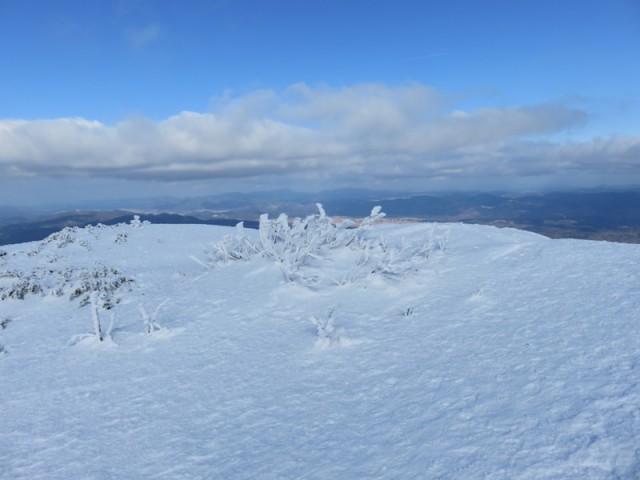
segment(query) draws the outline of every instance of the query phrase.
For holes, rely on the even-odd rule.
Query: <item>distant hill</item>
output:
[[[121,223],[128,223],[135,215],[139,215],[142,221],[149,221],[155,224],[202,224],[228,226],[236,225],[240,220],[236,219],[226,218],[205,220],[191,216],[167,213],[159,214],[137,214],[130,212],[119,211],[111,212],[92,211],[90,212],[69,212],[54,216],[0,227],[0,245],[15,244],[40,240],[66,227],[83,227],[100,223],[107,225],[115,225]],[[249,228],[257,228],[257,221],[245,221],[245,226]]]
[[[584,191],[541,193],[414,193],[357,189],[342,189],[310,193],[282,190],[250,193],[230,193],[210,196],[178,199],[165,197],[154,199],[120,201],[131,204],[131,208],[102,209],[69,212],[37,218],[32,212],[18,209],[0,208],[0,245],[39,240],[66,226],[82,226],[99,223],[108,224],[128,222],[136,212],[144,219],[159,224],[198,224],[233,225],[242,219],[249,228],[256,227],[259,216],[264,213],[274,216],[284,212],[292,217],[308,215],[316,211],[315,203],[322,203],[329,214],[335,216],[365,217],[375,205],[381,205],[389,218],[400,218],[433,222],[458,222],[516,228],[539,233],[552,238],[573,238],[640,243],[640,191]]]

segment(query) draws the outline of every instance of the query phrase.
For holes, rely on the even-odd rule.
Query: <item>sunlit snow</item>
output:
[[[2,247],[0,257],[0,391],[0,479],[481,479],[632,479],[640,477],[640,245],[552,239],[521,231],[459,224],[374,225],[358,241],[310,251],[307,263],[288,276],[284,259],[259,253],[237,260],[215,254],[242,235],[258,245],[259,232],[222,227],[132,224],[66,230],[42,242]],[[103,342],[97,339],[91,307],[96,306]],[[103,291],[100,303],[90,295],[93,290]]]

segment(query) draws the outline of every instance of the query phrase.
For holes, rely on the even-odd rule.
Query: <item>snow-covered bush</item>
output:
[[[12,299],[23,300],[30,295],[54,296],[59,297],[69,294],[69,300],[80,299],[80,307],[89,304],[91,292],[100,292],[105,298],[105,304],[108,308],[116,302],[115,295],[116,291],[132,283],[133,279],[126,276],[116,268],[98,265],[92,268],[81,268],[67,267],[58,269],[38,267],[26,272],[11,270],[1,271],[0,276],[4,281],[4,286],[0,286],[0,300]]]
[[[59,231],[51,234],[37,244],[35,248],[27,254],[30,256],[35,256],[39,254],[44,250],[48,248],[53,248],[62,249],[77,242],[77,235],[80,229],[79,227],[66,227]],[[81,241],[77,244],[89,250],[89,247],[86,241]]]
[[[141,303],[138,305],[143,321],[145,333],[151,334],[162,329],[161,325],[157,322],[157,318],[159,313],[162,308],[168,301],[168,299],[166,299],[156,307],[154,313],[150,316],[147,311],[144,305]]]
[[[142,221],[139,215],[134,215],[132,220],[129,222],[132,228],[137,229],[142,227],[146,225],[150,225],[152,223],[146,220]]]
[[[114,295],[119,289],[133,282],[133,279],[125,276],[116,268],[104,266],[99,266],[94,269],[88,270],[82,270],[76,273],[70,283],[72,292],[69,300],[80,299],[80,306],[87,305],[90,301],[90,296],[92,292],[99,292],[103,298],[104,308],[109,309],[118,302]]]
[[[249,260],[257,255],[272,258],[279,264],[286,279],[292,281],[301,279],[300,271],[301,267],[307,266],[311,260],[321,258],[324,250],[349,246],[360,236],[378,219],[384,216],[380,211],[380,207],[376,207],[371,216],[364,220],[358,228],[352,228],[355,223],[348,219],[336,224],[326,214],[321,204],[317,204],[318,214],[309,216],[303,219],[297,218],[290,222],[287,214],[282,214],[275,219],[269,219],[268,214],[261,215],[259,225],[259,241],[252,240],[247,236],[242,223],[238,223],[236,235],[227,237],[209,247],[209,258],[214,264],[238,260]]]
[[[322,248],[333,248],[350,243],[356,234],[346,235],[347,229],[354,224],[349,220],[336,225],[325,213],[321,205],[317,204],[319,214],[309,216],[304,219],[296,218],[291,222],[286,214],[281,214],[277,219],[269,219],[268,214],[261,215],[259,225],[259,241],[251,240],[247,235],[241,222],[236,227],[236,235],[226,237],[209,248],[209,258],[214,263],[226,263],[237,260],[248,260],[258,255],[272,258],[280,264],[284,275],[289,280],[295,280],[297,271],[302,267],[307,264],[310,259],[317,258]]]
[[[414,311],[413,307],[408,307],[402,311],[402,316],[408,317],[409,316],[413,315]]]
[[[5,329],[10,322],[11,322],[11,318],[3,318],[1,319],[0,320],[0,331]],[[3,345],[1,343],[0,345],[0,356],[7,353],[7,352]]]
[[[97,342],[101,342],[105,341],[112,342],[112,332],[115,322],[115,309],[112,307],[107,308],[105,304],[105,298],[97,291],[93,291],[90,295],[91,316],[92,318],[93,332],[84,334],[76,335],[70,340],[69,344],[74,345],[87,339],[92,338]],[[105,332],[101,320],[100,311],[101,307],[103,309],[111,309],[110,316],[110,322]]]
[[[238,260],[248,260],[261,252],[260,248],[252,241],[248,238],[245,231],[243,222],[236,224],[236,236],[228,236],[216,243],[211,245],[208,252],[210,260],[215,264],[222,263],[227,263]]]
[[[45,251],[55,251],[58,249],[63,249],[71,245],[76,245],[87,250],[91,249],[90,243],[86,240],[86,232],[94,239],[99,239],[103,232],[114,229],[121,230],[126,227],[134,230],[150,224],[148,220],[142,221],[139,215],[134,215],[133,219],[126,223],[108,226],[103,224],[92,225],[88,225],[84,227],[66,227],[59,231],[51,234],[37,244],[27,255],[31,257],[39,255]],[[118,232],[114,241],[116,243],[126,243],[127,239],[127,233],[123,232]],[[7,252],[0,252],[0,259],[3,255]]]
[[[31,294],[38,294],[43,293],[43,288],[37,274],[24,274],[20,272],[11,270],[0,272],[0,278],[4,280],[5,282],[10,284],[6,286],[0,287],[0,300],[13,299],[22,300],[27,296]]]
[[[285,213],[271,220],[266,213],[260,217],[258,238],[250,238],[240,222],[237,226],[236,235],[227,237],[209,247],[209,259],[215,265],[241,260],[249,260],[257,256],[271,258],[276,261],[287,281],[301,283],[309,286],[318,282],[325,271],[321,269],[314,269],[314,265],[331,260],[331,252],[347,251],[352,253],[342,257],[342,265],[338,270],[341,276],[333,279],[334,283],[341,284],[350,283],[363,276],[374,273],[390,276],[398,276],[413,270],[416,262],[427,260],[434,250],[443,250],[444,239],[435,239],[432,233],[419,246],[403,241],[401,245],[391,245],[387,239],[372,234],[372,227],[386,215],[376,206],[359,224],[349,219],[337,223],[327,216],[321,204],[317,204],[318,212],[303,219],[297,218],[290,221]]]
[[[123,232],[119,232],[116,236],[114,240],[114,243],[118,244],[122,244],[127,242],[128,238],[128,236],[127,234]]]
[[[99,291],[93,291],[90,296],[91,310],[95,336],[98,341],[102,341],[103,339],[102,327],[100,323],[100,318],[98,308]]]
[[[334,323],[334,315],[337,308],[333,307],[328,310],[326,317],[319,318],[313,314],[309,319],[314,325],[316,327],[317,335],[316,345],[318,346],[325,347],[336,343],[340,343],[340,338],[337,333]]]

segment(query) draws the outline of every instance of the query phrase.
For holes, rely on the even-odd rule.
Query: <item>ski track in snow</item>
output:
[[[50,243],[28,257],[38,243],[3,247],[0,269],[104,264],[116,268],[136,281],[121,291],[112,342],[97,342],[91,338],[70,346],[71,337],[92,331],[90,308],[68,298],[36,295],[0,302],[0,318],[12,319],[0,333],[6,354],[0,354],[0,479],[293,479],[634,479],[640,476],[640,246],[547,238],[526,232],[469,225],[379,225],[373,231],[394,241],[423,238],[429,231],[449,236],[445,251],[432,255],[418,270],[396,279],[373,273],[341,286],[328,281],[345,275],[340,261],[325,260],[319,267],[328,283],[313,289],[285,281],[277,265],[267,257],[206,268],[205,245],[231,233],[230,228],[203,226],[122,226],[76,231],[74,241],[60,247]],[[319,339],[309,316],[324,318],[335,307],[333,341]],[[164,301],[156,319],[163,329],[145,335],[138,305],[142,303],[150,314]]]

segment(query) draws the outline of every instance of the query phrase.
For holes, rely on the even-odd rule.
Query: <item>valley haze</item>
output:
[[[259,216],[264,213],[275,215],[285,212],[293,216],[305,216],[314,212],[316,203],[321,203],[334,215],[359,218],[367,215],[375,205],[382,205],[389,221],[430,222],[458,222],[518,228],[535,232],[554,238],[574,238],[635,243],[640,243],[640,189],[601,190],[597,189],[577,191],[527,193],[473,192],[425,193],[355,189],[341,189],[309,193],[281,190],[246,193],[233,193],[187,198],[174,198],[118,199],[82,203],[82,209],[64,207],[30,208],[0,207],[0,245],[39,240],[67,226],[83,226],[100,223],[113,224],[122,222],[136,214],[154,223],[234,225],[243,220],[248,228],[256,228]]]

